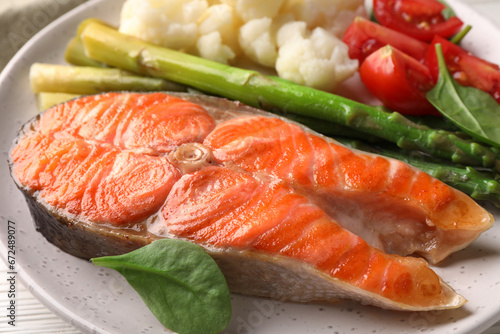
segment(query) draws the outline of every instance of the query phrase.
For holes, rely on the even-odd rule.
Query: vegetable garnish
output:
[[[351,17],[362,10],[363,0],[296,1],[292,0],[267,1],[203,0],[163,0],[147,1],[128,0],[123,2],[119,27],[120,32],[169,49],[180,51],[224,64],[256,68],[261,71],[275,73],[280,77],[297,83],[332,92],[343,82],[354,75],[358,68],[357,62],[350,59],[340,37]]]
[[[343,97],[300,85],[278,78],[266,76],[257,72],[236,68],[147,43],[123,34],[104,25],[93,22],[86,26],[81,35],[87,55],[91,58],[104,63],[133,72],[162,78],[190,86],[205,92],[218,95],[270,111],[298,114],[349,126],[359,131],[379,137],[395,143],[402,148],[421,150],[452,162],[472,166],[495,167],[500,169],[500,164],[496,165],[500,154],[483,145],[459,138],[455,134],[418,125],[397,113],[384,112],[378,108],[360,103]]]
[[[432,90],[428,92],[427,97],[432,104],[446,117],[455,124],[462,130],[477,140],[492,146],[500,147],[500,133],[498,126],[500,123],[500,106],[491,95],[481,90],[471,87],[466,87],[457,83],[450,74],[447,68],[441,46],[441,44],[435,44],[439,67],[439,78],[437,84]]]
[[[231,304],[229,290],[225,279],[215,261],[198,246],[186,241],[171,239],[161,239],[129,253],[116,256],[107,256],[92,259],[93,264],[111,268],[121,273],[138,293],[151,311],[164,326],[181,334],[200,334],[217,333],[226,328],[231,318]]]
[[[426,98],[426,93],[433,87],[434,83],[429,71],[427,67],[412,57],[400,51],[391,45],[387,45],[370,54],[361,65],[359,71],[361,80],[373,95],[379,99],[386,107],[406,115],[439,115],[439,113],[434,107]]]

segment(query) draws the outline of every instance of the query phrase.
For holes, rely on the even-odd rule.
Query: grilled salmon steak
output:
[[[153,93],[108,93],[83,97],[52,107],[26,124],[20,132],[10,153],[10,164],[13,177],[25,196],[38,230],[51,242],[71,254],[84,258],[125,253],[161,238],[180,238],[200,245],[216,260],[234,292],[300,302],[331,302],[346,298],[389,309],[406,310],[434,310],[460,307],[466,300],[443,281],[428,265],[426,260],[438,263],[451,253],[467,246],[494,223],[492,216],[467,196],[420,171],[399,161],[349,149],[300,125],[236,102],[200,95]]]

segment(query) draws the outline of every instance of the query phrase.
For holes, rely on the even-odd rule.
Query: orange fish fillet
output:
[[[233,291],[249,294],[303,302],[315,301],[330,302],[344,297],[387,308],[405,310],[428,310],[460,307],[466,300],[457,294],[430,269],[425,260],[386,253],[421,254],[433,261],[439,261],[451,252],[464,247],[492,224],[491,215],[468,197],[402,162],[350,150],[301,126],[240,104],[212,97],[188,95],[109,93],[76,99],[50,109],[24,126],[10,153],[11,174],[25,195],[38,228],[50,241],[74,255],[86,258],[129,251],[159,238],[182,238],[200,245],[219,263]]]

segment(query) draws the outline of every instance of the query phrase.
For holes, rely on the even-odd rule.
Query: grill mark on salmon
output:
[[[388,220],[378,231],[389,239],[404,235],[400,229],[416,232],[422,224],[405,216],[421,211],[405,208],[390,211],[396,201],[384,197],[404,188],[414,202],[428,207],[428,211],[440,219],[449,214],[448,207],[459,199],[467,206],[460,213],[477,212],[480,220],[468,222],[474,232],[471,240],[490,225],[481,220],[489,215],[470,199],[403,164],[387,159],[350,150],[295,124],[238,103],[206,96],[186,95],[109,93],[80,98],[49,109],[23,127],[10,153],[10,164],[13,177],[25,196],[38,229],[48,240],[69,253],[84,258],[125,253],[163,237],[187,239],[200,245],[218,262],[233,292],[302,302],[317,301],[331,302],[339,298],[349,298],[386,308],[405,310],[421,310],[457,308],[466,300],[457,294],[432,271],[424,260],[385,254],[342,226],[343,220],[358,220],[349,210],[371,204],[375,218]],[[429,204],[429,191],[440,190],[438,206]],[[407,225],[391,227],[391,217],[402,217]],[[447,228],[456,228],[461,238],[463,234],[461,222]],[[410,186],[404,177],[412,177]],[[448,245],[448,249],[464,246]],[[388,165],[391,172],[383,172]],[[428,219],[421,213],[419,219]],[[444,237],[434,239],[450,241]]]

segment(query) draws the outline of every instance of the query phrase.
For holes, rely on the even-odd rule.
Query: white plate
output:
[[[98,0],[87,3],[64,16],[43,30],[18,53],[5,69],[0,78],[0,135],[2,158],[0,181],[2,188],[0,195],[0,219],[1,257],[7,257],[7,220],[15,221],[16,231],[16,268],[18,275],[33,294],[58,315],[83,331],[91,333],[156,333],[167,332],[152,315],[135,292],[120,275],[111,270],[96,267],[88,262],[68,255],[47,242],[34,228],[24,198],[11,179],[6,161],[11,142],[20,126],[37,113],[34,97],[29,88],[28,73],[32,62],[64,63],[63,55],[66,44],[73,35],[79,22],[88,17],[97,17],[116,24],[122,1],[110,1]],[[263,299],[233,295],[233,318],[225,333],[251,334],[276,333],[406,333],[425,332],[452,333],[479,333],[500,319],[500,228],[497,224],[466,249],[455,254],[442,265],[434,270],[469,300],[465,306],[457,310],[421,313],[417,312],[392,312],[348,302],[330,305],[284,303]],[[500,32],[486,20],[460,3],[449,0],[460,16],[475,27],[465,41],[468,47],[493,62],[500,63],[500,45],[491,43],[491,36],[499,36]],[[500,211],[488,207],[499,220]]]

